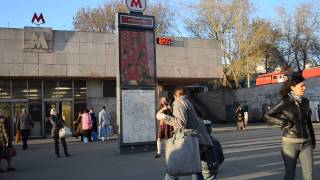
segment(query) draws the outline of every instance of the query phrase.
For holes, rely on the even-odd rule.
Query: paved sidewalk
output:
[[[114,136],[112,141],[107,143],[101,142],[85,144],[81,143],[79,139],[71,138],[67,139],[69,151],[72,156],[57,158],[54,154],[54,147],[52,139],[39,139],[31,140],[28,150],[22,150],[21,144],[15,145],[17,152],[17,156],[13,158],[13,165],[17,168],[15,172],[0,173],[0,180],[83,180],[163,180],[165,171],[165,160],[163,156],[158,159],[154,158],[155,152],[142,153],[123,155],[119,154],[117,137]],[[221,141],[225,156],[225,161],[219,171],[219,180],[278,180],[283,178],[284,170],[281,154],[281,130],[277,127],[270,127],[260,124],[253,124],[244,131],[239,131],[235,130],[235,126],[217,125],[214,128],[217,133],[213,135]],[[320,168],[320,157],[319,144],[314,153],[315,161],[315,180],[319,179],[320,172],[316,170]],[[314,124],[318,140],[320,138],[320,134],[319,124]],[[300,165],[297,168],[297,180],[302,179]],[[191,180],[191,177],[183,177],[178,180]],[[6,163],[2,162],[2,169]]]

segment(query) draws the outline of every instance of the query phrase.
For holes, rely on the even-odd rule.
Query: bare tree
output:
[[[188,31],[193,36],[199,38],[220,40],[223,53],[224,78],[223,83],[224,86],[230,86],[229,80],[232,79],[236,82],[236,87],[239,87],[240,79],[247,77],[249,86],[250,79],[250,75],[254,70],[260,58],[265,56],[277,37],[275,31],[271,28],[270,23],[262,20],[255,20],[253,17],[254,7],[249,0],[201,0],[199,4],[190,7],[190,16],[185,18],[185,23]]]
[[[301,5],[297,7],[293,15],[289,14],[284,7],[280,7],[278,10],[279,19],[277,23],[277,27],[281,33],[281,38],[279,42],[278,41],[278,46],[286,60],[288,65],[293,67],[300,71],[304,70],[309,62],[316,65],[319,65],[320,57],[320,51],[319,47],[320,41],[320,13],[319,8],[316,4],[312,3],[307,3]]]
[[[73,20],[74,29],[78,31],[101,32],[114,32],[115,28],[115,16],[117,12],[128,12],[127,7],[124,0],[112,0],[106,2],[102,5],[95,8],[80,8],[74,17]],[[156,34],[161,36],[170,35],[174,30],[173,25],[173,21],[175,14],[171,7],[167,5],[164,5],[165,2],[154,1],[149,3],[145,12],[145,14],[154,15],[156,19]]]

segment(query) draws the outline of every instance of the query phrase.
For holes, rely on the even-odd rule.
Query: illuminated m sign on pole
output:
[[[138,12],[142,13],[145,10],[146,6],[146,0],[126,0],[126,4],[128,8],[131,12]]]

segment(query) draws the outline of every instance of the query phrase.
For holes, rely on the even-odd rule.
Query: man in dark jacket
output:
[[[97,132],[98,132],[97,119],[95,114],[93,110],[93,108],[90,108],[89,114],[90,114],[91,119],[92,123],[91,134],[92,136],[94,132],[95,134],[95,136],[92,137],[92,140],[95,140],[93,139],[97,137],[96,136]],[[91,138],[90,139],[91,141]]]
[[[34,125],[32,118],[26,111],[27,110],[23,108],[22,111],[22,113],[18,116],[16,124],[16,129],[21,131],[23,143],[23,148],[24,150],[28,148],[28,144],[27,143],[30,133],[30,132]]]

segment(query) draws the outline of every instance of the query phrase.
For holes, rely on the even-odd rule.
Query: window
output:
[[[276,80],[277,78],[277,76],[273,76],[273,79]]]
[[[114,80],[104,80],[103,83],[103,97],[116,97],[116,81]]]
[[[45,80],[47,81],[43,81],[44,91],[44,97],[47,98],[55,98],[60,96],[57,93],[59,92],[55,89],[59,86],[57,86],[57,81],[55,80]]]
[[[27,96],[28,91],[27,90],[27,80],[12,80],[12,97],[15,98],[26,98]]]
[[[59,97],[64,98],[72,98],[73,94],[72,87],[72,81],[70,80],[62,80],[64,81],[59,81],[58,84],[59,86],[55,88],[57,91],[57,95],[58,93]]]
[[[11,93],[11,81],[9,80],[0,80],[0,99],[7,99],[12,98]]]
[[[42,99],[42,80],[29,80],[28,83],[28,99]]]
[[[87,90],[86,81],[84,80],[75,80],[74,83],[74,99],[80,99],[85,100],[87,96]]]

